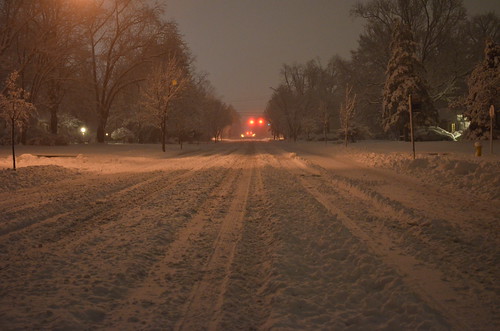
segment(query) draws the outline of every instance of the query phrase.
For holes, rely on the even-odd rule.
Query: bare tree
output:
[[[296,141],[304,128],[305,117],[312,105],[312,100],[309,85],[309,80],[307,74],[307,66],[303,65],[283,65],[281,72],[282,80],[281,84],[276,88],[271,88],[274,92],[267,106],[266,114],[271,124],[271,130],[276,131],[278,122],[282,124],[286,137]]]
[[[386,28],[379,28],[379,32],[384,32],[386,42],[378,47],[385,47],[390,40],[392,29],[396,21],[400,21],[414,31],[418,47],[417,51],[419,59],[422,63],[426,63],[427,58],[433,55],[438,48],[449,38],[451,30],[456,29],[458,25],[466,19],[466,13],[461,0],[428,0],[424,1],[418,0],[371,0],[364,3],[358,2],[353,8],[352,13],[357,16],[367,19],[371,28],[375,28],[375,26],[381,24]]]
[[[200,136],[202,124],[201,121],[201,114],[203,110],[203,97],[202,93],[192,78],[192,81],[187,85],[185,90],[181,93],[180,97],[175,99],[169,112],[169,117],[168,121],[169,125],[168,131],[169,135],[176,136],[181,149],[183,148],[183,142],[187,141],[191,141]]]
[[[270,100],[267,105],[266,114],[271,125],[271,129],[275,137],[283,134],[285,138],[291,138],[296,140],[301,128],[301,123],[298,117],[296,104],[294,104],[293,95],[289,88],[285,84],[281,84],[277,88],[273,88],[273,93]]]
[[[105,136],[105,131],[110,111],[118,94],[122,92],[126,87],[144,80],[143,76],[132,75],[132,73],[144,64],[147,59],[143,52],[154,40],[158,26],[158,7],[149,7],[149,1],[143,0],[96,0],[91,3],[86,11],[85,30],[86,39],[88,44],[91,88],[93,92],[95,109],[98,116],[97,137],[97,142],[104,142]]]
[[[220,100],[211,95],[206,97],[205,102],[203,114],[203,122],[210,137],[216,142],[222,139],[222,133],[225,127],[231,124],[232,120],[231,114],[234,110],[232,107],[227,105]]]
[[[25,31],[27,23],[32,20],[34,13],[26,9],[34,2],[27,0],[19,0],[15,1],[9,0],[0,0],[0,64],[0,68],[5,66],[5,56],[7,52],[11,50],[12,45],[16,42],[17,38]]]
[[[326,145],[328,141],[328,133],[330,130],[336,107],[337,96],[339,93],[339,78],[338,61],[341,60],[334,57],[324,69],[318,61],[311,61],[308,63],[306,72],[308,83],[309,94],[311,98],[311,103],[315,106],[311,107],[316,110],[309,115],[314,118],[317,128],[315,128],[318,133],[321,128],[323,134],[323,138]]]
[[[309,139],[311,134],[323,133],[323,139],[327,142],[327,134],[337,118],[334,114],[337,110],[339,94],[340,79],[337,61],[331,61],[325,69],[318,60],[312,60],[303,65],[284,65],[282,71],[282,83],[276,88],[271,88],[274,92],[266,107],[265,115],[271,126],[271,130],[275,138],[282,135],[297,141],[299,136],[305,133]]]
[[[15,147],[15,136],[16,128],[20,126],[30,115],[35,109],[32,103],[25,101],[29,96],[27,92],[17,86],[16,82],[19,76],[18,72],[15,71],[10,74],[5,83],[5,94],[0,94],[0,107],[3,117],[10,123],[11,129],[11,140],[13,164],[13,170],[16,170]]]
[[[9,1],[3,0],[0,5],[2,10],[0,14],[5,20],[0,33],[2,41],[0,52],[3,56],[1,65],[6,72],[19,71],[19,83],[22,88],[29,92],[29,102],[36,104],[38,109],[43,109],[44,104],[50,110],[51,118],[51,131],[57,134],[57,110],[63,95],[64,87],[61,81],[67,79],[70,73],[70,68],[74,67],[74,63],[71,59],[74,47],[79,42],[77,31],[78,21],[74,3],[62,0],[16,1]],[[24,121],[21,140],[25,144],[30,126],[37,119],[31,118]]]
[[[162,151],[165,152],[165,147],[167,131],[167,123],[171,110],[171,104],[186,88],[190,80],[190,77],[186,70],[176,58],[172,58],[163,63],[158,64],[153,70],[146,82],[146,86],[143,91],[144,103],[148,112],[152,117],[154,122],[161,129],[161,135]]]
[[[468,52],[473,61],[479,62],[484,56],[484,47],[486,40],[490,39],[500,45],[500,18],[494,12],[489,12],[484,14],[476,15],[470,18],[466,24],[464,33],[470,41],[470,49]]]
[[[43,83],[42,90],[43,94],[38,103],[48,109],[50,116],[50,132],[57,135],[59,123],[58,119],[59,107],[68,90],[68,81],[74,80],[74,76],[78,67],[75,57],[75,53],[81,52],[83,45],[82,41],[81,20],[78,15],[79,13],[79,7],[73,3],[62,0],[45,0],[40,2],[41,9],[40,20],[40,26],[43,28],[45,37],[43,43],[45,46],[44,50],[40,55],[40,63],[44,66],[46,72]]]
[[[347,147],[348,142],[350,134],[352,137],[352,121],[354,117],[356,104],[356,94],[352,95],[352,86],[347,85],[346,90],[344,103],[341,104],[340,109],[340,116],[341,128],[344,132],[344,139],[345,147]]]

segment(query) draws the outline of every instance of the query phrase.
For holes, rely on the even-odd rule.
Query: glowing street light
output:
[[[85,135],[86,131],[87,133],[87,128],[83,127],[82,128],[81,126],[80,131],[82,134],[83,135]]]

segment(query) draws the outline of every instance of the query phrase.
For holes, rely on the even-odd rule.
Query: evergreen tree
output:
[[[489,108],[493,104],[497,112],[500,105],[500,46],[490,39],[486,41],[486,46],[484,51],[485,59],[479,64],[478,64],[471,74],[468,81],[469,91],[465,104],[466,108],[464,115],[470,120],[470,124],[467,135],[469,139],[487,139],[490,126]],[[497,123],[494,123],[494,129],[498,129],[498,115],[497,117]]]
[[[437,112],[428,93],[425,81],[421,78],[422,66],[416,56],[416,43],[414,42],[411,30],[405,25],[398,22],[393,33],[391,45],[391,57],[388,63],[386,73],[386,79],[383,94],[383,105],[382,122],[383,128],[386,133],[391,133],[397,137],[403,135],[407,136],[409,125],[409,117],[408,96],[411,94],[415,104],[414,111],[414,121],[415,125],[435,125],[437,122]]]

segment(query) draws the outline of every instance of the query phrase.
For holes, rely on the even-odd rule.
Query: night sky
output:
[[[358,35],[362,32],[364,20],[350,16],[350,10],[355,1],[343,0],[168,0],[166,16],[178,22],[180,30],[195,57],[198,70],[207,73],[219,96],[227,103],[231,104],[240,112],[258,114],[262,112],[272,92],[270,87],[279,84],[279,73],[283,64],[303,63],[312,59],[319,59],[325,65],[334,54],[349,58],[351,50],[356,48]],[[465,5],[469,13],[476,14],[491,11],[500,12],[500,0],[464,0]]]

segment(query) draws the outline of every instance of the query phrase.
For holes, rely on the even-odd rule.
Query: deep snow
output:
[[[412,160],[409,143],[370,141],[344,146],[332,143],[234,142],[215,144],[186,145],[183,150],[172,144],[164,154],[158,145],[79,145],[56,147],[18,146],[18,172],[6,169],[11,166],[8,146],[0,147],[0,211],[0,329],[232,329],[499,329],[499,273],[500,157],[484,148],[482,158],[475,157],[471,142],[433,142],[417,144],[417,160]],[[498,143],[493,148],[500,154]]]

